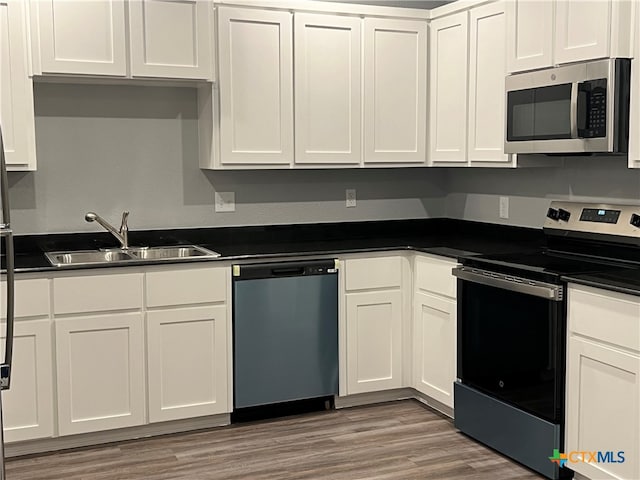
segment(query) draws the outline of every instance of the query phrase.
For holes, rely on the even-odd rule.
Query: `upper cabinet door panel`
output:
[[[133,76],[177,78],[210,79],[212,75],[211,30],[210,16],[213,12],[213,5],[207,0],[137,0],[129,3],[129,19],[131,50],[131,72]]]
[[[35,170],[36,165],[35,150],[35,135],[32,81],[29,77],[27,62],[25,10],[22,1],[14,1],[0,0],[0,122],[2,130],[7,170]]]
[[[552,52],[553,48],[553,15],[554,3],[550,0],[512,0],[506,2],[507,10],[508,33],[507,40],[507,68],[509,73],[537,69],[553,66]]]
[[[364,74],[365,162],[426,162],[427,106],[427,23],[419,21],[366,18],[364,22]]]
[[[296,163],[345,163],[358,164],[361,159],[361,19],[352,17],[296,13],[294,18],[295,36]]]
[[[466,162],[467,115],[468,55],[468,12],[464,12],[434,20],[431,24],[430,51],[431,65],[429,86],[430,92],[429,141],[431,162]]]
[[[293,158],[293,99],[292,16],[290,12],[250,10],[220,7],[219,12],[219,70],[220,98],[220,143],[222,164],[289,164]]]
[[[556,63],[567,63],[585,60],[608,57],[610,48],[611,8],[611,0],[605,1],[595,1],[561,0],[556,3],[556,36],[555,57]]]
[[[426,125],[427,111],[426,106],[427,84],[427,23],[421,21],[366,18],[364,22],[364,79],[365,163],[382,162],[426,162]]]
[[[470,10],[470,23],[469,122],[468,155],[469,161],[504,162],[509,161],[509,156],[504,154],[505,122],[505,74],[506,15],[504,2],[496,2]]]
[[[124,1],[120,0],[41,0],[34,3],[38,13],[40,57],[42,73],[57,73],[99,75],[126,76],[126,55]]]

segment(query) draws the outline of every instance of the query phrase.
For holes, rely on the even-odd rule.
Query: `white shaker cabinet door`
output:
[[[420,392],[453,409],[453,386],[456,376],[456,301],[452,299],[446,299],[427,294],[416,292],[414,298],[414,387]]]
[[[511,156],[504,154],[505,130],[506,18],[505,2],[500,1],[472,9],[470,13],[470,57],[469,80],[469,118],[468,159],[472,162],[508,162]]]
[[[248,165],[289,165],[293,159],[293,75],[292,14],[288,12],[220,7],[218,16],[219,48],[220,136],[221,165],[243,164]]]
[[[610,52],[611,26],[611,18],[612,0],[558,0],[556,4],[555,55],[555,61],[560,64],[608,57]]]
[[[468,11],[434,20],[430,26],[430,75],[429,86],[430,96],[429,129],[429,163],[467,163],[467,122],[468,60],[469,51],[468,42]]]
[[[509,73],[545,68],[553,66],[554,1],[550,0],[506,0],[507,14],[507,69]]]
[[[294,17],[295,45],[295,123],[296,163],[305,164],[327,163],[358,164],[361,159],[361,19],[353,17],[296,13]]]
[[[136,0],[129,2],[129,26],[131,57],[131,74],[135,77],[153,77],[199,79],[212,79],[212,58],[211,19],[213,12],[213,4],[207,0]]]
[[[145,422],[144,334],[142,313],[134,312],[109,314],[55,319],[57,384],[58,390],[58,426],[60,435],[84,433],[140,425]]]
[[[44,74],[50,73],[119,76],[126,76],[126,41],[124,0],[32,0],[32,5],[37,17],[37,22],[39,29],[38,42],[41,69]]]
[[[0,0],[0,122],[2,130],[7,170],[36,170],[34,113],[33,96],[33,82],[29,77],[27,59],[25,6],[22,0]]]
[[[156,422],[229,412],[227,372],[227,307],[224,305],[151,311],[147,313],[147,361],[149,388],[149,422]]]
[[[402,364],[403,360],[402,349],[402,295],[400,290],[351,293],[346,295],[347,351],[347,393],[352,394],[378,391],[402,387]]]
[[[632,62],[630,102],[631,102],[630,115],[629,153],[628,158],[630,168],[640,168],[640,3],[636,3],[636,8],[634,32],[633,38],[634,38],[633,54],[634,58]]]
[[[366,18],[364,22],[364,87],[365,163],[421,163],[426,161],[426,127],[427,111],[426,107],[427,87],[427,23],[422,21]]]
[[[14,331],[14,340],[13,363],[10,390],[2,392],[3,400],[2,411],[4,422],[4,437],[6,442],[12,442],[52,437],[54,432],[53,399],[53,369],[51,321],[47,320],[20,320],[15,322]],[[2,349],[0,353],[4,359],[4,347],[5,337],[3,323],[2,327],[3,333],[0,337]]]

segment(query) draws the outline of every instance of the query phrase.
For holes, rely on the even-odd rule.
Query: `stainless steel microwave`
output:
[[[505,81],[506,91],[506,120],[505,153],[573,154],[588,153],[626,153],[628,148],[630,96],[630,81],[631,59],[607,59],[570,65],[508,76]]]

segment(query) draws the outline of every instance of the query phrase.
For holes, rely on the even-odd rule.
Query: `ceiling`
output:
[[[455,0],[323,0],[326,1],[332,1],[342,3],[351,3],[384,6],[403,7],[423,9],[432,9],[445,4],[450,3]]]

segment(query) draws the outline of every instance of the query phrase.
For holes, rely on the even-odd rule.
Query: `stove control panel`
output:
[[[543,228],[550,230],[582,233],[587,234],[596,234],[613,235],[621,237],[630,237],[631,242],[640,244],[640,205],[617,205],[556,201],[552,201]]]

